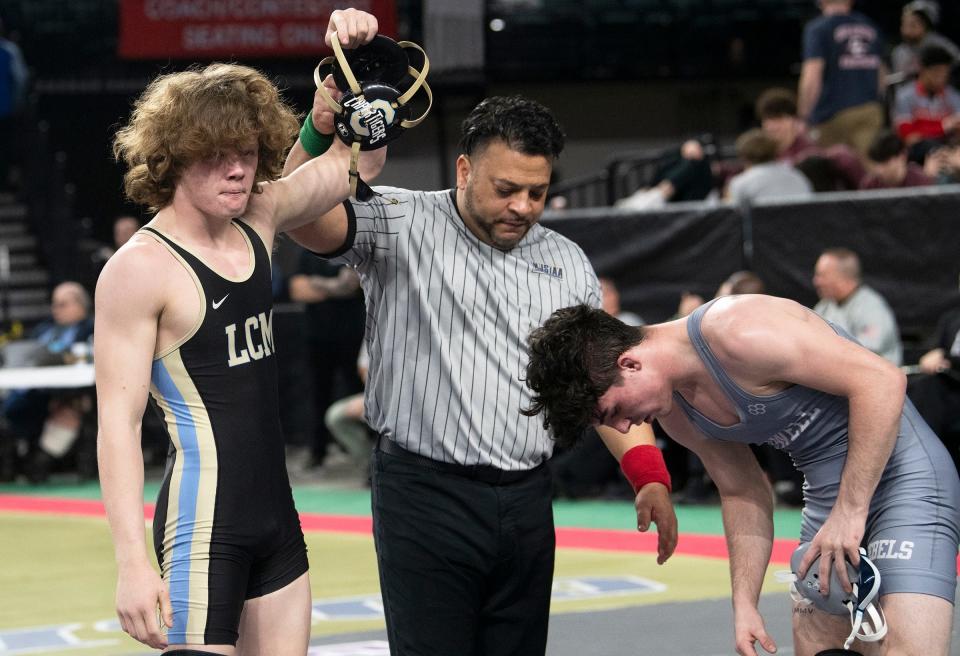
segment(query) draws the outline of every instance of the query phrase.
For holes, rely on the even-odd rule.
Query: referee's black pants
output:
[[[545,654],[554,561],[555,539],[551,500],[551,482],[547,466],[541,466],[519,481],[498,484],[470,478],[397,454],[387,454],[377,447],[372,458],[372,503],[374,535],[391,656],[535,656]]]

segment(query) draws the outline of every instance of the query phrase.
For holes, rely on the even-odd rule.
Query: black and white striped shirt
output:
[[[365,400],[368,425],[408,450],[436,460],[467,465],[489,465],[506,470],[527,470],[539,464],[552,453],[553,443],[540,418],[526,418],[519,411],[530,404],[530,393],[523,381],[528,357],[527,336],[557,309],[583,302],[599,308],[600,298],[597,277],[583,251],[570,240],[538,224],[508,253],[481,242],[470,232],[457,212],[454,191],[424,192],[381,187],[377,190],[396,205],[377,197],[368,203],[346,202],[350,225],[345,250],[333,260],[354,266],[360,275],[367,303],[366,339],[370,362]]]

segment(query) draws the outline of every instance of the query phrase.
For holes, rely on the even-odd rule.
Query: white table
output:
[[[81,363],[72,365],[33,367],[0,367],[0,389],[39,388],[80,388],[93,386],[95,381],[94,364]]]

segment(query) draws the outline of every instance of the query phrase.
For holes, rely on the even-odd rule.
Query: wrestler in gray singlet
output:
[[[871,501],[864,539],[868,554],[882,574],[881,595],[895,592],[928,594],[955,601],[958,544],[960,537],[960,480],[951,458],[942,443],[919,415],[909,399],[905,400],[897,441]],[[706,436],[720,440],[754,444],[765,443],[787,452],[805,477],[801,542],[811,541],[825,521],[836,500],[848,445],[848,399],[796,384],[774,395],[754,396],[743,390],[728,376],[702,336],[701,321],[712,302],[698,308],[688,319],[688,334],[702,361],[734,406],[741,422],[731,427],[720,426],[697,411],[677,393],[673,395],[692,423]],[[843,330],[833,326],[837,333],[853,341]]]

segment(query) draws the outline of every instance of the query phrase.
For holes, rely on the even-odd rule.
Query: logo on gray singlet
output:
[[[805,411],[801,413],[789,424],[778,432],[766,442],[769,445],[781,450],[786,448],[800,437],[802,434],[822,412],[820,408],[815,408],[811,411]]]
[[[868,548],[868,557],[873,560],[886,559],[898,559],[907,560],[912,559],[914,545],[914,541],[900,541],[899,548],[897,539],[882,539],[869,543]]]

